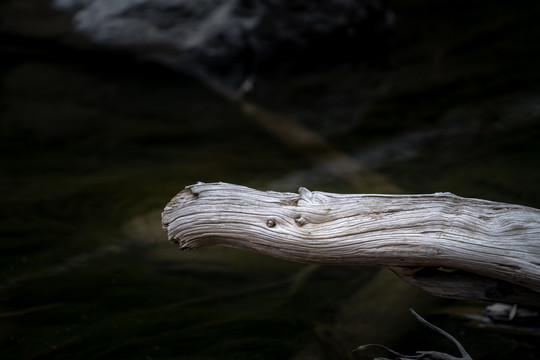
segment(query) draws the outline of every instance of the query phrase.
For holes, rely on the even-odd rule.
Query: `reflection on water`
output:
[[[262,84],[247,99],[258,106],[258,116],[280,116],[286,129],[298,129],[285,138],[239,104],[228,100],[194,80],[152,64],[138,62],[128,55],[97,48],[78,49],[32,33],[21,36],[17,27],[2,26],[1,59],[2,94],[0,106],[1,168],[0,357],[4,359],[142,358],[207,359],[357,359],[388,355],[377,351],[351,352],[358,344],[380,342],[404,353],[427,349],[455,352],[451,344],[416,323],[406,310],[411,307],[458,338],[475,359],[510,358],[532,359],[539,353],[537,335],[482,329],[464,316],[481,314],[482,304],[434,298],[402,282],[391,273],[372,268],[300,265],[229,249],[211,248],[183,254],[167,241],[160,225],[160,210],[176,192],[195,181],[226,181],[263,189],[295,191],[300,185],[319,190],[346,192],[388,191],[414,193],[449,191],[462,195],[540,207],[539,177],[540,91],[536,66],[540,53],[534,42],[540,31],[530,20],[537,9],[498,11],[505,5],[487,4],[487,16],[479,9],[470,9],[475,20],[457,20],[423,3],[423,8],[442,16],[442,20],[421,16],[418,4],[400,0],[394,5],[401,27],[389,67],[346,66],[321,73],[274,79],[274,83]],[[318,137],[317,146],[295,146],[303,130]],[[19,14],[22,10],[11,3],[2,9]]]

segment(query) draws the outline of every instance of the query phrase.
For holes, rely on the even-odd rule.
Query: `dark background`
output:
[[[357,359],[391,355],[382,350],[352,351],[355,347],[370,342],[382,343],[402,353],[426,350],[456,351],[446,340],[417,324],[406,310],[411,307],[458,338],[475,359],[513,358],[534,359],[539,355],[538,333],[479,326],[484,304],[435,298],[405,284],[387,271],[372,268],[300,265],[224,248],[203,249],[181,254],[160,228],[160,211],[176,192],[197,181],[225,181],[262,189],[294,191],[300,186],[324,191],[419,193],[449,191],[459,195],[540,207],[540,141],[540,1],[391,1],[397,24],[386,54],[379,59],[326,65],[311,70],[279,74],[258,84],[246,99],[262,109],[257,117],[244,113],[241,107],[196,79],[134,56],[131,52],[94,44],[71,30],[70,14],[52,11],[46,1],[3,1],[0,6],[0,327],[0,358],[7,359]],[[280,128],[264,125],[278,115],[287,123],[316,134],[327,144],[321,148],[295,145],[295,133],[284,136]],[[363,165],[361,174],[335,169],[332,165],[336,152]]]

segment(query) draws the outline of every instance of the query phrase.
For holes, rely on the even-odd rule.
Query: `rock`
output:
[[[294,68],[304,68],[323,63],[328,59],[333,63],[366,57],[379,49],[379,45],[384,42],[393,27],[393,14],[383,0],[333,0],[319,1],[297,0],[68,0],[53,0],[54,7],[74,12],[74,25],[77,31],[85,34],[98,43],[121,45],[136,50],[143,55],[198,74],[216,77],[233,86],[238,86],[246,77]]]
[[[484,313],[489,319],[496,322],[500,322],[529,323],[538,325],[540,318],[540,311],[535,308],[529,308],[520,306],[513,304],[493,303],[495,304],[490,305],[485,308]]]

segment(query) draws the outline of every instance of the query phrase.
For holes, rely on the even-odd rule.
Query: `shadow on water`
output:
[[[510,358],[533,359],[539,352],[537,334],[487,331],[466,316],[481,314],[483,304],[434,298],[404,283],[388,272],[373,268],[301,265],[223,248],[200,249],[192,253],[179,253],[160,229],[160,210],[174,194],[195,181],[225,181],[265,189],[294,191],[300,185],[320,190],[350,192],[375,192],[383,181],[396,192],[415,193],[449,191],[462,195],[540,207],[539,183],[540,81],[537,15],[539,6],[508,10],[507,5],[492,2],[455,14],[454,3],[394,1],[399,28],[394,49],[386,66],[346,65],[321,73],[274,79],[272,83],[262,84],[248,99],[323,139],[331,156],[297,148],[226,99],[196,81],[152,63],[139,62],[127,53],[94,46],[64,34],[63,41],[21,24],[42,13],[8,1],[2,8],[5,16],[19,16],[21,22],[5,21],[1,32],[0,162],[1,166],[0,358],[5,359],[359,359],[385,355],[377,350],[351,352],[359,344],[380,342],[406,354],[426,348],[454,352],[452,346],[415,322],[406,310],[411,306],[438,325],[453,333],[476,359]],[[336,164],[361,164],[362,176],[351,182],[351,171],[336,170]],[[55,23],[48,29],[65,29],[70,19],[39,9]]]

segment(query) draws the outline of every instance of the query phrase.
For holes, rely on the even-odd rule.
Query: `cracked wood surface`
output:
[[[540,306],[540,210],[523,206],[457,196],[450,193],[440,193],[421,195],[335,194],[301,189],[297,193],[261,191],[242,186],[223,183],[198,183],[187,187],[173,198],[163,211],[162,222],[170,240],[179,244],[183,251],[211,245],[224,245],[298,262],[328,264],[374,265],[389,267],[406,281],[436,295],[448,297],[510,302]]]

